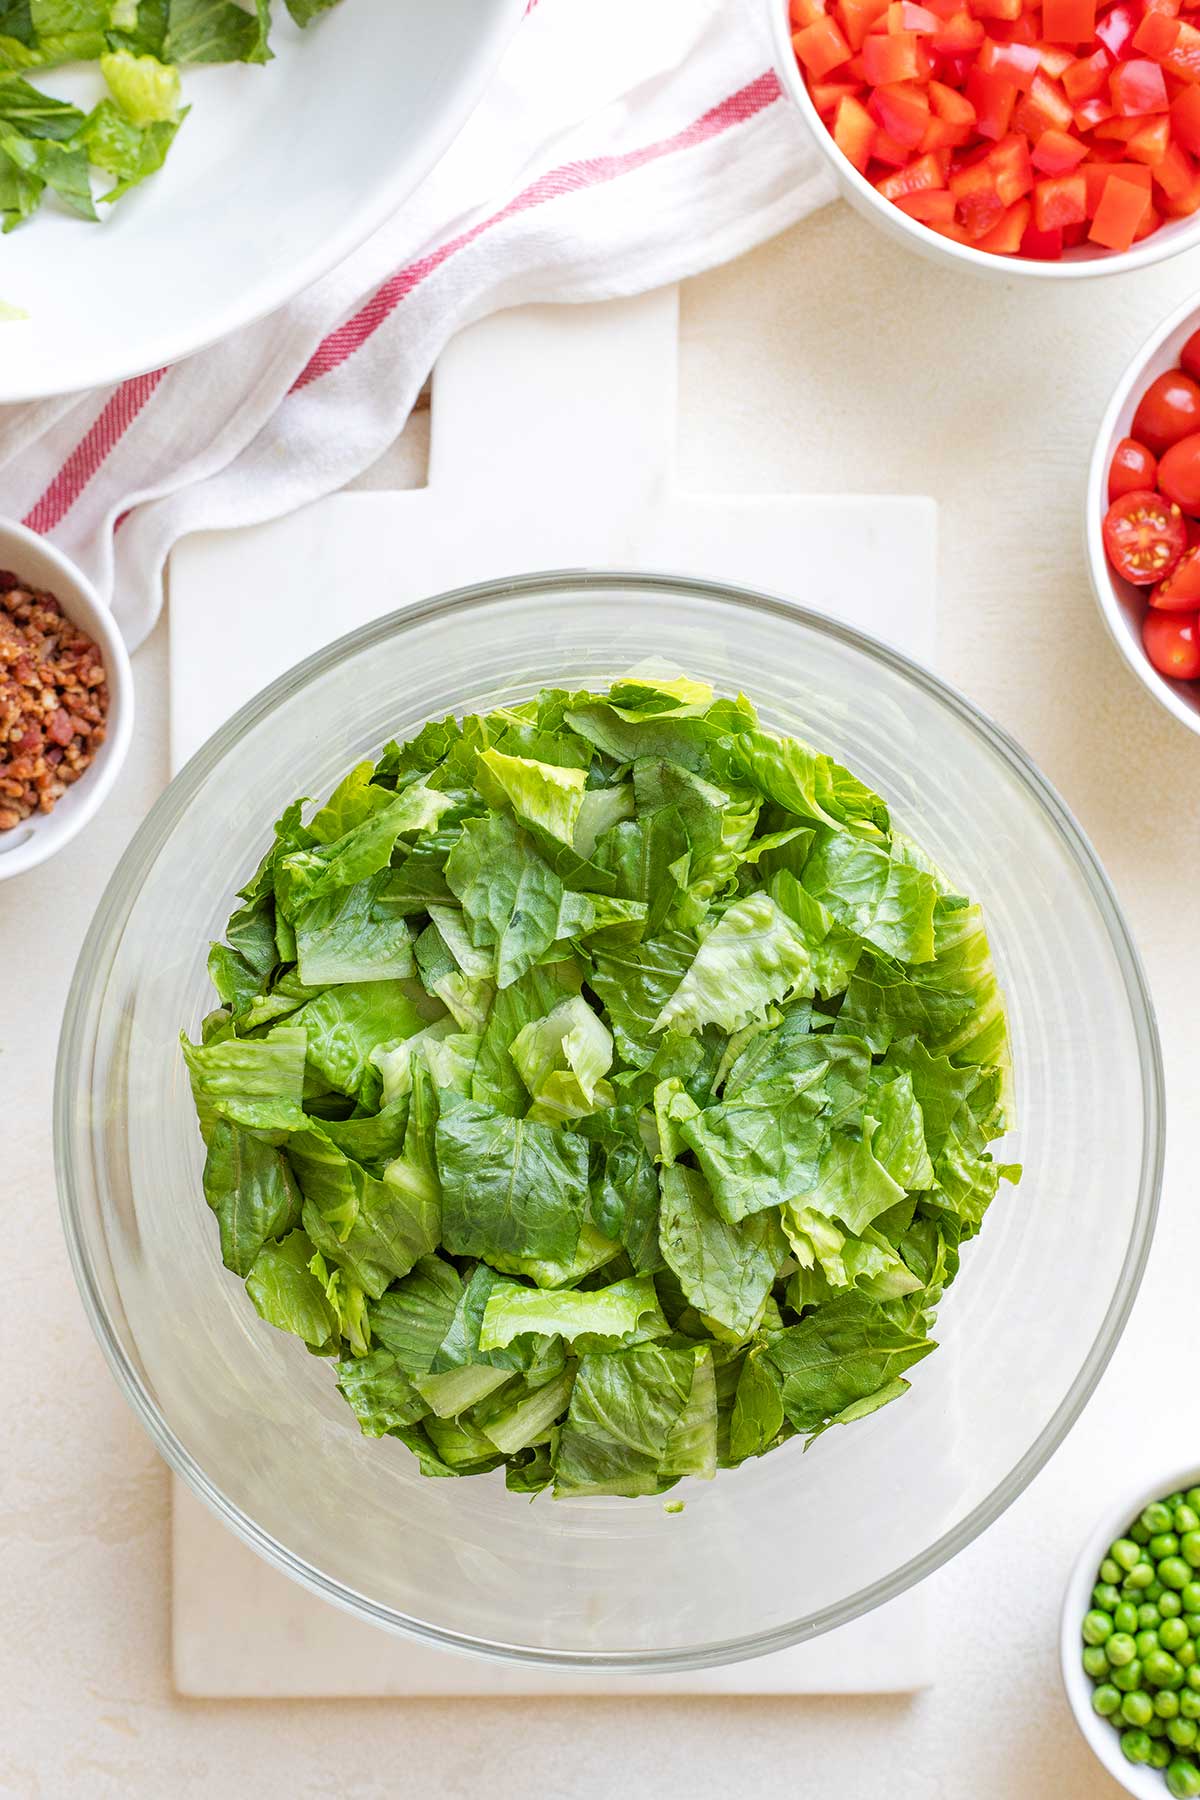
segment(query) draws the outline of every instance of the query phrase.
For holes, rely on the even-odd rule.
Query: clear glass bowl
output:
[[[891,650],[782,601],[696,582],[639,576],[566,574],[495,583],[411,607],[353,634],[293,670],[244,708],[186,767],[149,815],[107,889],[80,958],[64,1021],[54,1121],[64,1222],[85,1306],[121,1386],[168,1462],[257,1551],[317,1592],[382,1625],[490,1655],[578,1668],[681,1670],[769,1652],[838,1625],[896,1595],[964,1546],[1012,1501],[1065,1436],[1111,1355],[1137,1289],[1155,1218],[1162,1159],[1162,1077],[1155,1025],[1139,961],[1103,872],[1071,815],[1014,744],[953,691]],[[754,697],[768,726],[796,732],[834,753],[889,799],[899,821],[984,908],[1011,1015],[1019,1120],[1003,1151],[1026,1165],[1020,1188],[1004,1188],[940,1313],[941,1350],[916,1370],[912,1394],[867,1420],[679,1490],[687,1508],[669,1516],[658,1499],[525,1503],[492,1478],[427,1481],[398,1441],[363,1439],[324,1362],[260,1322],[218,1255],[217,1234],[200,1190],[201,1150],[177,1039],[211,1006],[204,958],[283,806],[297,794],[322,795],[351,763],[434,716],[510,703],[547,684],[602,685],[646,658]]]

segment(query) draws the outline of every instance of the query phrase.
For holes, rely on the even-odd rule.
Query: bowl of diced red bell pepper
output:
[[[1193,298],[1162,325],[1134,357],[1117,387],[1098,431],[1089,468],[1086,533],[1090,575],[1100,611],[1124,660],[1156,699],[1191,730],[1200,733],[1200,304]]]
[[[1188,9],[1178,0],[937,0],[768,0],[781,82],[798,104],[850,201],[920,249],[984,270],[1081,277],[1144,266],[1200,242],[1200,3]]]

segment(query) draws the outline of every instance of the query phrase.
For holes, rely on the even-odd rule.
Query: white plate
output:
[[[300,33],[277,0],[272,62],[262,67],[238,65],[184,69],[184,98],[192,107],[162,171],[121,201],[99,225],[64,214],[50,197],[35,218],[5,238],[0,266],[0,299],[27,310],[28,320],[0,325],[0,401],[25,399],[105,384],[178,359],[282,304],[344,258],[412,192],[451,141],[478,98],[527,0],[348,0]],[[96,70],[35,73],[38,85],[86,106],[102,91]]]

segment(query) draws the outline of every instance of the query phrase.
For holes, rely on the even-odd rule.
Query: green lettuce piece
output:
[[[463,1283],[453,1265],[435,1254],[421,1257],[409,1273],[367,1308],[373,1342],[387,1351],[406,1374],[414,1379],[429,1374],[440,1346],[454,1318]]]
[[[544,1336],[560,1336],[571,1342],[585,1334],[614,1339],[646,1339],[668,1335],[669,1327],[661,1312],[651,1277],[624,1279],[601,1288],[550,1292],[519,1286],[510,1282],[498,1282],[492,1287],[481,1322],[479,1345],[483,1351],[506,1348],[517,1336],[532,1332]]]
[[[839,923],[883,953],[906,963],[927,963],[934,957],[934,910],[938,895],[932,878],[912,865],[892,860],[885,849],[840,831],[821,831],[806,861],[800,883]]]
[[[254,11],[247,11],[232,0],[170,0],[169,23],[163,48],[166,60],[175,63],[265,62],[273,56],[268,45],[270,22],[270,0],[257,0]]]
[[[376,809],[363,821],[351,826],[342,836],[309,849],[296,849],[280,857],[275,876],[277,900],[290,919],[305,905],[386,869],[400,837],[434,831],[441,817],[453,804],[451,797],[432,788],[422,778]]]
[[[476,1102],[445,1095],[437,1130],[437,1157],[443,1192],[443,1241],[452,1254],[491,1258],[495,1253],[536,1259],[569,1260],[577,1247],[587,1199],[588,1159],[587,1145],[576,1136],[539,1124],[510,1118]]]
[[[476,947],[495,946],[497,954],[497,984],[502,991],[526,973],[557,940],[563,889],[561,880],[536,851],[529,836],[504,814],[490,813],[485,818],[468,820],[446,864],[446,881],[462,903]]]
[[[583,977],[579,964],[572,959],[533,966],[510,986],[495,993],[484,1028],[472,1078],[472,1098],[510,1116],[523,1117],[528,1108],[529,1094],[511,1057],[511,1046],[524,1026],[549,1014],[562,1000],[579,994]]]
[[[181,91],[178,70],[150,55],[135,55],[123,48],[100,56],[100,71],[119,109],[133,125],[142,127],[157,123],[175,121],[180,109]]]
[[[65,144],[48,137],[24,138],[10,134],[0,119],[0,152],[29,183],[37,183],[55,192],[69,209],[90,220],[97,218],[92,198],[87,153],[79,145]]]
[[[686,974],[655,1020],[654,1030],[697,1031],[708,1023],[734,1033],[761,1016],[769,1005],[799,991],[810,991],[811,965],[804,943],[769,895],[748,895],[732,904],[701,943]]]
[[[911,1074],[904,1072],[887,1081],[873,1080],[868,1102],[869,1112],[873,1119],[872,1154],[899,1187],[910,1191],[928,1189],[934,1185],[934,1170],[926,1143],[922,1111],[915,1096]]]
[[[664,1485],[686,1476],[706,1480],[714,1479],[717,1468],[717,1390],[712,1349],[706,1345],[693,1349],[694,1369],[688,1400],[668,1435],[659,1470]]]
[[[619,1242],[606,1236],[586,1219],[581,1227],[576,1247],[569,1260],[509,1255],[494,1251],[489,1259],[496,1269],[527,1278],[540,1288],[553,1289],[571,1288],[617,1258],[623,1249]]]
[[[390,870],[383,870],[347,888],[338,889],[299,908],[293,920],[297,949],[299,978],[304,984],[318,987],[335,984],[382,981],[412,977],[414,969],[412,942],[402,907],[395,898],[396,880]]]
[[[426,1401],[419,1395],[410,1377],[389,1350],[376,1348],[363,1357],[343,1356],[338,1365],[337,1386],[354,1411],[364,1436],[380,1437],[416,1423],[430,1411]]]
[[[729,1458],[735,1464],[749,1457],[765,1454],[775,1443],[784,1425],[785,1417],[782,1396],[782,1379],[773,1364],[767,1359],[764,1347],[758,1346],[750,1350],[741,1368],[732,1409],[729,1437]]]
[[[379,1297],[393,1280],[406,1275],[420,1258],[434,1249],[440,1234],[440,1209],[436,1192],[423,1190],[415,1182],[392,1178],[395,1164],[388,1164],[381,1179],[346,1157],[314,1121],[289,1140],[288,1158],[304,1197],[303,1219],[306,1229],[325,1258],[345,1270],[371,1297]]]
[[[183,108],[176,117],[140,125],[129,121],[113,102],[103,101],[93,110],[84,128],[83,139],[90,162],[115,177],[115,184],[100,196],[103,201],[113,203],[160,168],[189,109]]]
[[[750,1332],[786,1256],[787,1244],[777,1217],[768,1210],[733,1225],[722,1217],[700,1172],[679,1165],[663,1168],[660,1237],[664,1260],[675,1273],[686,1296],[696,1308],[739,1336]]]
[[[658,1048],[658,1019],[695,959],[698,945],[693,934],[676,931],[635,944],[598,948],[594,954],[590,983],[607,1013],[621,1060],[642,1068],[652,1060]]]
[[[585,769],[562,767],[517,756],[509,756],[492,747],[479,756],[475,785],[490,805],[500,808],[510,807],[519,822],[539,829],[568,846],[572,846],[587,780]]]
[[[472,1412],[481,1402],[501,1388],[507,1388],[514,1378],[502,1368],[484,1364],[462,1367],[440,1373],[418,1376],[414,1382],[417,1390],[435,1417],[442,1420],[458,1419],[464,1413]],[[481,1454],[488,1455],[494,1446],[489,1445]]]
[[[373,1055],[382,1046],[393,1046],[423,1030],[425,1021],[400,980],[373,980],[332,985],[292,1016],[292,1024],[306,1033],[308,1062],[336,1088],[345,1094],[360,1095],[369,1105],[382,1093],[382,1079]]]
[[[259,1254],[269,1240],[285,1236],[300,1223],[302,1198],[285,1153],[264,1139],[218,1117],[209,1138],[203,1180],[205,1198],[219,1220],[222,1259],[226,1267],[245,1278]]]
[[[782,1379],[782,1402],[786,1415],[797,1431],[813,1434],[851,1407],[866,1401],[888,1388],[895,1378],[932,1351],[935,1343],[893,1319],[883,1306],[856,1292],[828,1302],[799,1323],[772,1336],[764,1353]]]
[[[531,1388],[526,1380],[505,1388],[474,1408],[472,1422],[495,1449],[508,1457],[548,1440],[555,1422],[567,1411],[576,1375],[572,1365],[548,1383]]]
[[[308,1049],[307,1032],[290,1026],[277,1028],[266,1037],[254,1040],[225,1039],[196,1047],[183,1036],[182,1049],[202,1130],[209,1136],[218,1118],[251,1130],[284,1132],[304,1129],[308,1122],[302,1110],[305,1061]]]
[[[747,1102],[736,1100],[717,1104],[682,1120],[676,1129],[684,1144],[693,1152],[709,1186],[717,1210],[730,1224],[771,1207],[786,1205],[809,1191],[818,1180],[822,1153],[829,1131],[822,1112],[827,1101],[818,1069],[808,1071],[808,1084],[786,1101]]]
[[[509,1053],[533,1103],[528,1118],[556,1124],[581,1117],[615,1103],[611,1086],[603,1079],[613,1064],[613,1035],[581,996],[577,995],[561,1003],[542,1019],[528,1022],[512,1041]]]
[[[615,1494],[627,1496],[656,1493],[664,1484],[662,1468],[673,1430],[685,1412],[696,1371],[696,1351],[649,1345],[612,1353],[581,1357],[555,1459],[555,1494]]]
[[[27,81],[14,75],[0,76],[0,132],[23,138],[57,141],[65,145],[74,141],[85,122],[85,116],[77,107],[44,93]]]
[[[339,3],[339,0],[286,0],[288,13],[296,24],[305,29],[313,20]]]
[[[339,1333],[337,1319],[321,1281],[312,1273],[311,1264],[316,1251],[303,1230],[294,1230],[279,1242],[267,1243],[253,1262],[246,1281],[247,1292],[261,1318],[273,1326],[296,1335],[313,1348],[320,1350],[337,1341]]]

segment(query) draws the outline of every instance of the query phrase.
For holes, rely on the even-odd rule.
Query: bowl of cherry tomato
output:
[[[781,84],[798,107],[851,203],[911,246],[937,259],[985,272],[1079,279],[1143,267],[1200,243],[1200,5],[1173,0],[766,0]]]
[[[1100,427],[1090,465],[1087,502],[1087,543],[1092,584],[1105,621],[1125,660],[1160,702],[1193,731],[1200,732],[1200,306],[1193,300],[1166,321],[1136,355],[1118,386]]]

